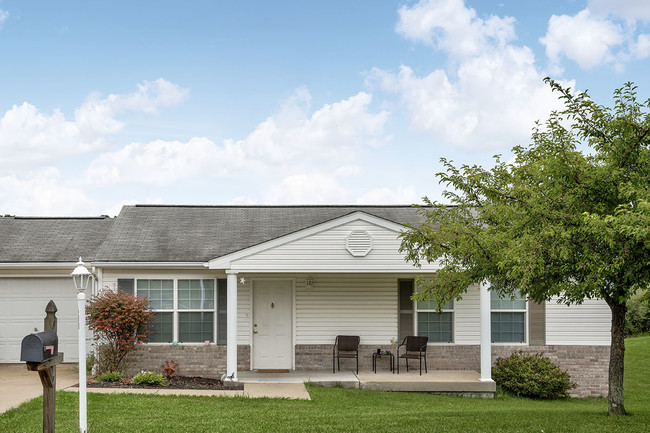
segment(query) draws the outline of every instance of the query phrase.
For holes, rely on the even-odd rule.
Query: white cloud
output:
[[[94,214],[88,210],[96,207],[96,202],[87,195],[78,183],[63,179],[61,174],[56,168],[48,168],[34,172],[23,173],[19,176],[12,174],[0,176],[0,203],[3,208],[0,213],[7,213],[24,216],[65,216],[70,215],[81,216]]]
[[[321,173],[335,173],[339,175],[354,175],[357,151],[366,146],[370,146],[381,137],[382,129],[388,113],[383,111],[375,114],[368,111],[372,96],[363,92],[344,100],[331,104],[327,104],[309,115],[310,94],[301,88],[281,106],[280,111],[262,122],[243,140],[225,140],[220,146],[207,138],[196,137],[186,142],[157,140],[149,143],[132,143],[115,152],[102,154],[92,162],[87,173],[87,179],[100,184],[137,183],[165,185],[181,179],[196,176],[233,176],[263,178],[283,176],[308,170]]]
[[[412,7],[402,6],[399,10],[399,20],[395,30],[408,39],[433,45],[453,56],[465,57],[478,55],[486,44],[492,43],[502,46],[515,38],[513,26],[515,18],[509,17],[500,18],[493,15],[486,20],[478,19],[474,9],[466,8],[463,0],[423,0]]]
[[[403,6],[399,11],[400,19],[396,30],[411,40],[429,43],[446,54],[449,61],[446,69],[437,69],[426,75],[420,76],[404,64],[397,73],[374,69],[369,76],[369,84],[376,84],[385,90],[399,94],[410,115],[411,127],[433,135],[438,140],[464,148],[480,150],[507,149],[528,139],[535,121],[546,118],[552,109],[560,106],[556,98],[542,81],[543,76],[536,69],[534,55],[529,48],[512,44],[516,37],[513,18],[492,16],[486,19],[478,18],[474,10],[466,7],[461,0],[420,1],[412,7]]]
[[[650,2],[643,0],[589,0],[588,7],[598,14],[612,14],[626,19],[650,21]]]
[[[421,203],[421,196],[416,193],[416,189],[412,186],[408,186],[406,187],[399,187],[395,190],[383,187],[374,189],[364,194],[356,200],[357,204],[406,204]]]
[[[165,185],[180,179],[200,175],[218,167],[218,164],[223,163],[220,159],[219,150],[211,140],[204,138],[193,138],[186,142],[157,140],[146,144],[134,143],[128,145],[116,152],[102,154],[91,163],[86,173],[87,181],[98,184],[140,183],[158,185]]]
[[[4,10],[0,9],[0,27],[1,29],[4,23],[8,18],[10,13]]]
[[[279,184],[273,185],[265,195],[264,200],[265,203],[279,204],[314,204],[345,203],[349,202],[350,196],[350,191],[338,183],[333,177],[323,173],[301,173],[285,177]]]
[[[589,9],[585,9],[574,16],[561,15],[561,16],[554,15],[550,18],[546,35],[539,40],[546,48],[546,53],[553,65],[558,65],[562,56],[577,62],[582,68],[589,69],[604,63],[612,62],[616,59],[612,53],[612,48],[619,46],[624,42],[624,33],[621,27],[606,19],[596,17],[592,15]]]
[[[646,58],[650,56],[650,34],[640,34],[637,39],[637,41],[630,46],[630,51],[631,55],[638,59]]]
[[[96,94],[90,96],[75,112],[73,120],[68,120],[58,109],[49,114],[40,112],[38,108],[26,102],[20,105],[15,105],[0,118],[0,151],[3,155],[2,161],[9,162],[13,165],[28,162],[54,161],[68,155],[96,150],[104,146],[107,136],[121,131],[124,125],[116,119],[117,115],[126,111],[155,112],[158,107],[164,107],[180,102],[188,91],[161,78],[155,81],[140,83],[136,92],[123,95],[111,94],[103,98]]]

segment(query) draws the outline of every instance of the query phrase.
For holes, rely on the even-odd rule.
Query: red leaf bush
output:
[[[107,372],[120,372],[124,374],[133,360],[133,354],[137,346],[147,339],[150,329],[150,322],[155,313],[150,309],[148,300],[124,293],[107,290],[95,296],[89,301],[87,309],[87,324],[93,332],[98,351],[97,364],[98,373]]]

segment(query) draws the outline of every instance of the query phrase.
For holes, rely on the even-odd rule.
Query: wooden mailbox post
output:
[[[44,321],[44,332],[28,335],[23,340],[21,350],[21,360],[26,361],[28,371],[38,371],[43,388],[43,433],[55,433],[55,403],[56,381],[56,365],[63,361],[63,353],[58,353],[57,320],[56,316],[57,308],[54,302],[51,299],[45,310],[46,314]]]

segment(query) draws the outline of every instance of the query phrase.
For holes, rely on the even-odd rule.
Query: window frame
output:
[[[452,300],[452,304],[451,308],[444,308],[440,311],[443,313],[451,313],[451,341],[432,341],[429,338],[427,345],[456,345],[456,302]],[[423,309],[418,309],[418,301],[412,299],[413,327],[413,335],[420,335],[418,316],[420,312],[425,313],[438,313],[433,309],[429,308]],[[417,288],[415,279],[406,279],[398,279],[398,299],[399,297],[399,281],[405,280],[409,280],[413,282],[414,292]],[[401,310],[400,305],[398,305],[398,315],[403,312],[411,312],[411,310]]]
[[[528,321],[529,311],[529,300],[526,296],[520,297],[525,301],[525,306],[523,309],[505,308],[492,308],[492,296],[497,294],[494,292],[490,291],[490,324],[492,324],[493,313],[519,313],[523,315],[524,337],[524,342],[506,342],[502,341],[498,342],[493,342],[493,333],[494,331],[491,326],[490,339],[491,345],[508,346],[516,345],[525,346],[529,344],[529,326]]]
[[[218,314],[219,309],[218,302],[218,287],[220,278],[213,275],[176,275],[172,276],[166,275],[146,275],[142,276],[121,276],[116,279],[116,290],[119,290],[119,280],[133,280],[133,295],[138,297],[138,281],[151,280],[171,280],[173,287],[173,296],[172,309],[151,309],[157,313],[172,313],[172,340],[169,342],[147,342],[144,344],[153,345],[187,345],[192,346],[205,345],[205,341],[197,342],[183,342],[179,341],[180,330],[180,324],[179,319],[180,313],[185,313],[200,312],[213,314],[212,337],[210,340],[210,345],[217,345],[218,337]],[[209,280],[213,281],[213,307],[209,309],[193,309],[195,308],[183,309],[179,309],[179,280]]]
[[[455,344],[455,316],[456,318],[455,309],[456,304],[452,299],[451,304],[451,308],[442,308],[440,313],[450,313],[451,317],[451,341],[432,341],[430,337],[427,344],[440,345],[446,345]],[[418,307],[418,301],[414,301],[415,325],[416,335],[420,335],[419,322],[419,313],[427,313],[440,314],[435,308],[422,308],[422,309]],[[433,301],[429,301],[430,303]]]

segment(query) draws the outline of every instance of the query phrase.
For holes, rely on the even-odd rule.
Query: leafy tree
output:
[[[453,206],[443,206],[424,197],[425,206],[420,208],[425,221],[402,234],[402,248],[408,260],[418,265],[423,261],[439,261],[441,267],[435,279],[419,281],[421,290],[414,296],[419,299],[434,298],[439,306],[451,299],[459,299],[471,283],[490,281],[492,290],[503,296],[511,296],[517,291],[540,303],[555,296],[568,305],[581,303],[586,299],[603,299],[611,309],[611,345],[609,371],[609,415],[623,415],[624,333],[628,299],[638,290],[649,286],[650,279],[650,101],[637,101],[637,88],[630,82],[614,92],[614,108],[609,108],[596,103],[585,93],[574,93],[548,78],[546,83],[560,95],[564,109],[552,113],[544,125],[537,123],[533,131],[531,145],[513,147],[514,160],[508,164],[496,156],[494,167],[487,169],[476,165],[456,167],[453,162],[442,158],[445,170],[436,176],[448,189],[442,194]]]
[[[91,299],[87,309],[87,322],[94,335],[98,350],[98,369],[100,373],[113,372],[125,373],[132,360],[132,355],[138,345],[145,341],[148,335],[150,322],[154,315],[148,306],[148,300],[121,292],[114,292],[110,290],[106,290]]]

